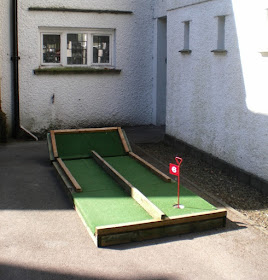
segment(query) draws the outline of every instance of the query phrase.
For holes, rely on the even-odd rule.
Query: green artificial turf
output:
[[[96,226],[108,225],[148,220],[152,220],[152,217],[137,203],[92,159],[79,159],[77,160],[64,160],[64,162],[83,190],[81,193],[74,193],[73,195],[74,203],[78,210],[81,214],[85,222],[94,234]]]
[[[177,190],[177,182],[166,182],[161,179],[153,173],[150,170],[139,163],[134,159],[128,156],[120,156],[118,157],[106,157],[105,160],[127,179],[132,185],[138,189],[153,203],[169,217],[180,215],[190,214],[214,210],[216,209],[215,207],[200,197],[189,190],[180,185],[180,203],[186,207],[182,209],[175,208],[172,206],[178,203]]]
[[[65,160],[63,161],[82,188],[82,193],[73,193],[74,203],[81,214],[84,220],[94,234],[96,226],[117,224],[147,220],[152,220],[151,216],[137,203],[91,158],[87,159]],[[121,156],[117,157],[106,157],[105,160],[124,176],[131,184],[137,188],[153,203],[169,217],[204,212],[217,209],[200,197],[182,186],[180,186],[180,204],[184,205],[185,209],[177,209],[172,206],[177,203],[177,183],[173,182],[169,183],[162,180],[135,160],[128,156]]]
[[[59,157],[63,159],[86,158],[91,157],[91,150],[94,150],[102,156],[114,156],[125,155],[125,151],[120,137],[118,131],[102,131],[98,132],[76,133],[69,133],[55,134],[56,141],[58,153]]]

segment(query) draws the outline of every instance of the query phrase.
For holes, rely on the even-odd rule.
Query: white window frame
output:
[[[40,39],[41,44],[40,49],[40,66],[67,67],[94,67],[99,68],[108,67],[115,68],[115,29],[100,29],[92,28],[87,29],[83,28],[55,28],[39,27]],[[81,33],[88,34],[87,39],[87,64],[67,64],[67,34],[78,34]],[[60,63],[47,63],[43,62],[43,35],[60,35]],[[109,36],[109,63],[93,63],[93,36]]]

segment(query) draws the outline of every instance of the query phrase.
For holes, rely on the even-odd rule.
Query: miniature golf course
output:
[[[200,197],[184,187],[180,185],[180,204],[185,205],[182,210],[173,206],[178,202],[177,191],[177,183],[157,169],[132,152],[124,131],[117,127],[107,128],[81,129],[71,130],[53,130],[48,135],[48,143],[50,159],[64,183],[67,191],[73,202],[75,208],[97,246],[106,246],[134,241],[138,241],[216,228],[224,226],[226,218],[226,209],[218,209]]]

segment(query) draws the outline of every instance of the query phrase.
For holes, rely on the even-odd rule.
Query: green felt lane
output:
[[[113,188],[119,188],[114,180],[96,163],[94,159],[90,158],[88,159],[66,160],[63,161],[72,174],[81,187],[82,187],[83,193],[88,192],[99,190],[109,190]]]
[[[82,158],[86,158],[91,157],[90,151],[94,150],[102,156],[112,156],[125,155],[124,148],[120,137],[118,131],[98,131],[100,132],[78,133],[71,133],[55,134],[56,143],[59,157],[63,159]]]
[[[81,193],[73,193],[74,203],[78,210],[81,214],[85,222],[94,234],[96,226],[100,226],[148,220],[152,220],[152,217],[137,203],[92,159],[79,159],[77,160],[64,160],[64,162],[83,190]]]
[[[146,220],[152,220],[153,218],[138,204],[129,196],[122,190],[114,188],[110,190],[104,190],[93,192],[89,194],[84,192],[74,194],[74,202],[76,206],[81,214],[84,220],[94,234],[96,226],[101,226],[119,224],[123,223],[136,222]]]
[[[134,186],[138,189],[153,203],[169,217],[180,215],[190,214],[214,210],[216,209],[215,207],[189,190],[180,185],[180,203],[186,207],[183,209],[177,209],[172,206],[178,202],[177,195],[177,183],[173,182],[169,183],[162,180],[148,169],[129,156],[120,156],[118,157],[106,157],[105,160],[111,165],[120,173]]]

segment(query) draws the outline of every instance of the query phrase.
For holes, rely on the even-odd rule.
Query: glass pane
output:
[[[109,54],[109,48],[110,50],[109,43],[109,36],[93,36],[93,63],[110,63]]]
[[[82,33],[78,34],[67,34],[67,64],[87,64],[87,34],[83,34]]]
[[[43,63],[60,63],[60,35],[43,35]]]

